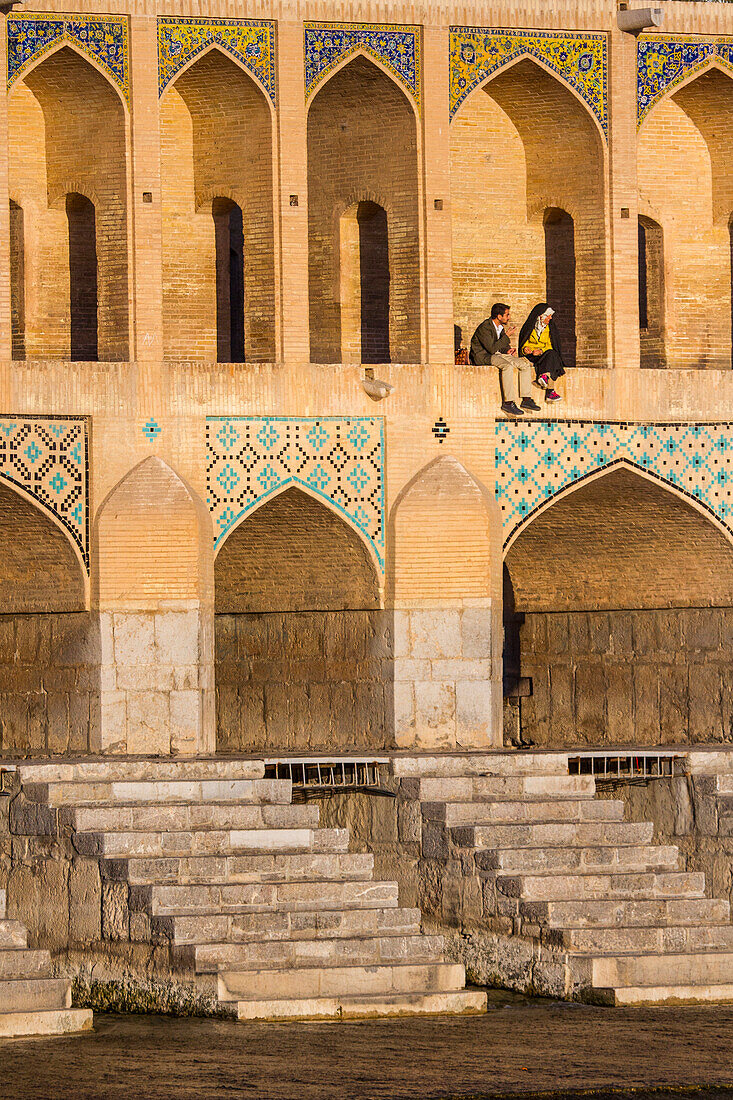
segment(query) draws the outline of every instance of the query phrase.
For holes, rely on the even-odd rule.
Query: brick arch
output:
[[[574,218],[576,241],[576,303],[578,362],[591,366],[605,366],[608,346],[608,320],[605,253],[597,244],[605,239],[606,213],[606,147],[597,119],[576,91],[533,56],[525,55],[499,70],[472,92],[450,123],[453,248],[454,320],[466,343],[486,314],[487,301],[506,301],[513,305],[519,324],[538,301],[546,300],[545,241],[540,212],[551,206],[567,210]],[[577,172],[577,148],[585,149],[588,160],[587,171]]]
[[[341,238],[334,230],[335,220],[353,195],[380,194],[378,204],[387,210],[390,269],[390,358],[397,362],[419,362],[421,351],[421,238],[419,166],[420,155],[416,108],[392,74],[364,52],[351,55],[319,85],[308,106],[309,283],[311,358],[313,362],[340,362],[342,358],[341,303],[333,288],[340,286]]]
[[[123,91],[117,83],[92,55],[81,48],[79,44],[68,39],[63,38],[39,55],[25,67],[23,67],[22,73],[11,86],[8,95],[12,95],[13,88],[23,81],[48,60],[61,51],[66,50],[79,56],[82,60],[90,65],[108,84],[118,97],[126,115],[129,115],[129,106]]]
[[[212,601],[211,549],[212,533],[210,515],[201,499],[167,463],[157,456],[150,456],[127,473],[101,503],[95,519],[95,598],[100,606],[133,609],[154,609],[174,601]]]
[[[98,357],[102,360],[123,361],[128,358],[129,328],[127,220],[129,116],[117,86],[85,55],[66,42],[42,58],[13,85],[9,97],[9,173],[11,189],[32,201],[37,211],[26,233],[26,255],[29,288],[26,321],[26,355],[36,359],[71,358],[71,328],[69,318],[69,234],[63,199],[70,188],[94,201],[98,273],[97,312],[99,335]],[[83,149],[95,149],[93,158],[79,154]]]
[[[166,85],[161,94],[161,100],[176,83],[178,79],[195,66],[199,62],[212,53],[218,53],[243,73],[256,87],[261,93],[268,105],[274,122],[276,115],[275,105],[260,82],[254,76],[251,70],[232,52],[227,49],[225,45],[219,42],[212,42],[205,49],[189,58]]]
[[[275,290],[275,238],[273,147],[274,118],[271,102],[248,70],[216,44],[188,64],[167,87],[160,101],[162,182],[164,349],[166,357],[217,361],[216,235],[210,202],[215,198],[228,197],[242,209],[243,221],[245,361],[273,361],[276,347]]]
[[[389,526],[389,598],[398,601],[434,601],[447,603],[464,600],[488,600],[501,591],[501,563],[500,559],[501,517],[495,500],[458,459],[451,455],[442,455],[417,473],[399,494],[391,511]]]
[[[362,59],[380,71],[392,83],[411,107],[418,120],[420,115],[419,109],[414,97],[405,87],[401,80],[386,66],[376,57],[362,48],[356,48],[344,56],[317,85],[308,99],[307,112],[310,111],[318,95],[332,79],[358,59]]]
[[[624,461],[573,484],[541,506],[513,536],[505,554],[517,611],[557,611],[634,609],[676,607],[733,606],[733,536],[704,506],[657,477]]]

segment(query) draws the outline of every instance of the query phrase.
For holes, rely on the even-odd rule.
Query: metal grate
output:
[[[589,752],[574,755],[568,758],[568,770],[570,775],[593,775],[599,784],[619,785],[625,783],[644,783],[654,779],[674,777],[684,775],[686,755],[682,754],[654,752],[626,753]]]
[[[344,758],[328,759],[326,758],[301,758],[271,759],[265,761],[265,778],[290,779],[293,785],[294,798],[299,795],[325,795],[342,791],[358,791],[393,797],[395,793],[385,786],[390,764],[389,758]]]

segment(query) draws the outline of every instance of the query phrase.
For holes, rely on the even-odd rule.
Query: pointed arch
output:
[[[213,598],[213,583],[211,549],[212,530],[209,512],[202,500],[180,475],[162,459],[154,455],[145,459],[126,474],[106,496],[95,516],[95,602],[104,608],[151,609],[168,605],[173,601],[197,601],[209,604]]]
[[[192,55],[166,84],[161,94],[161,100],[175,85],[179,79],[209,55],[213,53],[219,53],[225,60],[230,62],[247,77],[261,94],[268,106],[274,123],[276,116],[275,105],[266,90],[252,72],[233,51],[229,50],[224,43],[211,41],[203,50]]]
[[[394,76],[366,52],[359,50],[345,58],[318,86],[309,102],[307,120],[308,148],[309,285],[311,357],[314,362],[342,362],[341,264],[356,266],[357,239],[343,239],[341,214],[351,196],[381,195],[380,206],[386,211],[389,264],[389,321],[391,361],[419,362],[422,338],[420,291],[422,278],[421,261],[420,183],[418,169],[419,134],[416,107]]]
[[[380,71],[391,82],[409,104],[417,119],[420,117],[419,107],[412,93],[407,89],[402,81],[377,57],[361,47],[356,47],[349,52],[334,65],[312,90],[308,97],[306,111],[309,113],[318,95],[332,79],[355,61],[360,58]]]
[[[683,78],[675,82],[670,83],[657,98],[645,106],[643,115],[637,125],[640,132],[653,111],[666,100],[673,97],[700,77],[714,70],[720,73],[729,79],[733,79],[733,70],[718,59],[714,57],[708,59],[703,63],[690,69]]]
[[[123,90],[104,67],[96,60],[92,54],[82,49],[78,44],[65,37],[60,39],[48,49],[41,53],[23,68],[8,90],[9,97],[18,84],[27,80],[33,73],[37,69],[59,52],[66,50],[76,55],[91,66],[106,82],[119,99],[126,115],[129,115],[129,105]]]

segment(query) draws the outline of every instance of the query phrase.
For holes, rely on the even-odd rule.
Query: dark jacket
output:
[[[509,337],[504,329],[498,337],[492,319],[486,319],[478,327],[471,338],[470,363],[481,365],[490,365],[492,354],[508,354],[511,345]]]

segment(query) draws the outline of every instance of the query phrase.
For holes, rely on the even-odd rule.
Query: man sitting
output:
[[[512,416],[522,416],[524,411],[539,411],[539,405],[531,398],[532,372],[531,365],[525,357],[516,355],[516,348],[511,346],[510,336],[514,330],[507,330],[511,307],[503,303],[494,303],[491,308],[490,318],[483,321],[476,330],[471,341],[470,362],[479,365],[490,365],[499,367],[502,393],[502,411]],[[517,405],[521,396],[521,408]]]

